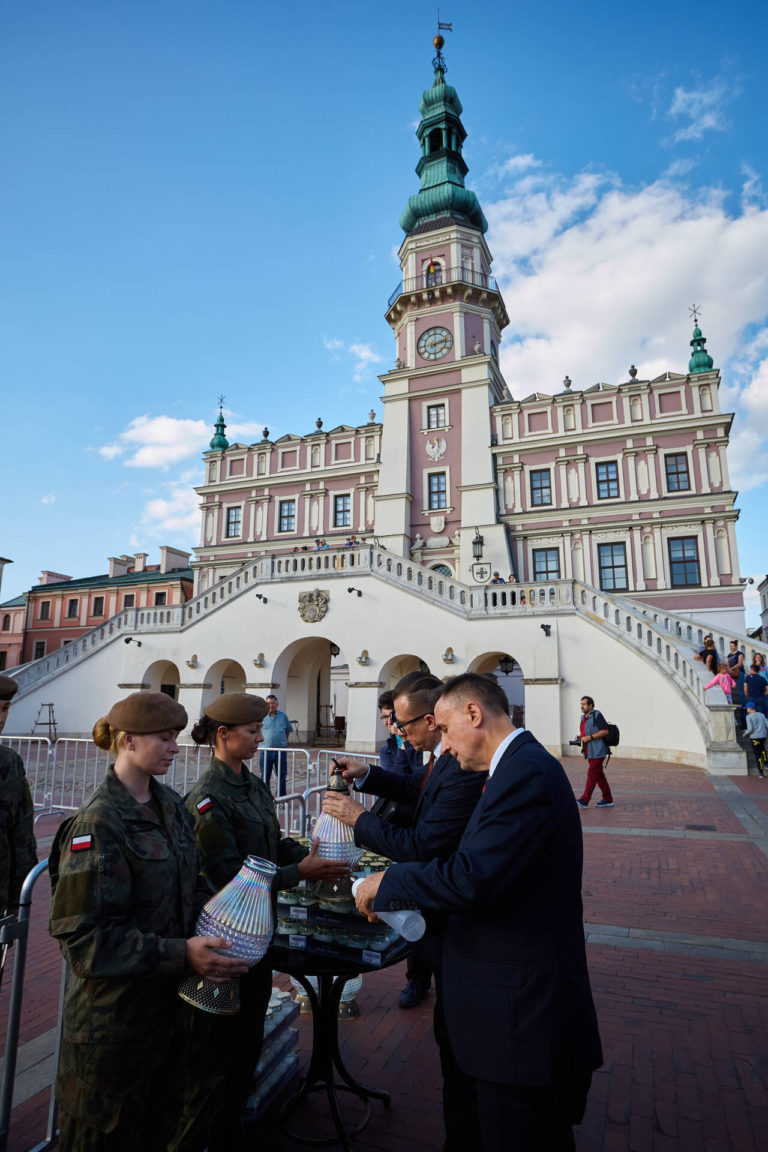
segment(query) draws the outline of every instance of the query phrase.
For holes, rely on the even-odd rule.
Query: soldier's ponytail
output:
[[[122,745],[125,736],[125,732],[114,728],[104,716],[95,723],[93,730],[93,738],[94,742],[98,747],[116,754]]]
[[[213,747],[218,729],[222,726],[220,722],[214,720],[204,713],[192,728],[190,734],[193,741],[199,745],[209,745]]]

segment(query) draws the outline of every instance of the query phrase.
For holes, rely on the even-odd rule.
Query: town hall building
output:
[[[719,377],[698,322],[680,363],[650,381],[631,365],[625,379],[577,390],[567,376],[551,395],[527,390],[524,381],[504,381],[498,356],[510,320],[493,270],[485,217],[475,194],[465,186],[463,107],[447,76],[438,37],[433,82],[420,99],[418,188],[402,212],[401,278],[385,305],[393,340],[393,367],[381,375],[382,413],[371,412],[367,423],[283,435],[249,444],[229,443],[220,411],[199,484],[201,524],[192,599],[160,611],[123,609],[72,645],[22,668],[9,728],[26,731],[42,694],[55,701],[60,730],[86,732],[119,691],[164,687],[195,716],[210,697],[224,690],[275,691],[301,733],[317,733],[328,710],[343,718],[348,750],[372,752],[381,740],[375,699],[405,672],[421,666],[442,677],[465,671],[515,671],[527,728],[559,755],[577,728],[579,698],[587,692],[622,730],[622,754],[702,764],[713,770],[742,770],[744,761],[721,690],[703,688],[702,665],[692,660],[708,630],[724,652],[730,638],[744,636],[743,588],[735,536],[737,515],[726,453],[733,415],[720,412]]]

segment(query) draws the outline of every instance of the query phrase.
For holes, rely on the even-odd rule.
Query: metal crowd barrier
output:
[[[6,1152],[8,1145],[22,1008],[25,970],[33,889],[38,879],[47,869],[47,859],[36,865],[26,877],[20,895],[18,918],[8,917],[0,922],[0,946],[8,946],[15,941],[13,960],[13,973],[10,994],[6,1041],[2,1077],[0,1081],[0,1152]],[[43,1152],[56,1142],[56,1124],[57,1110],[53,1092],[51,1091],[46,1138],[29,1152]],[[54,1065],[58,1064],[59,1039],[57,1038]],[[62,1016],[59,1012],[59,1029]]]
[[[80,806],[103,776],[109,761],[109,754],[99,749],[90,740],[61,738],[51,753],[50,742],[44,738],[14,738],[6,741],[23,757],[30,754],[36,803],[70,811]],[[25,879],[20,897],[18,918],[7,917],[0,921],[0,949],[15,944],[5,1055],[0,1083],[0,1152],[7,1152],[16,1068],[33,889],[38,879],[47,868],[47,859],[35,866]],[[305,780],[323,781],[275,798],[281,829],[286,836],[309,836],[320,813],[332,758],[339,750],[318,750],[316,761],[310,762],[308,752],[294,749],[291,780],[295,780],[296,758],[303,759]],[[173,779],[168,782],[179,791],[188,790],[207,763],[207,750],[196,746],[182,746],[172,769]],[[57,1104],[51,1090],[46,1137],[29,1152],[45,1152],[56,1143]],[[62,963],[62,979],[54,1066],[58,1064],[62,1004],[66,981],[66,965]],[[361,793],[355,797],[368,809],[375,801],[375,797]],[[366,764],[378,762],[378,757],[344,756]],[[43,761],[42,750],[34,751],[34,744],[47,747],[47,759]]]
[[[45,737],[4,736],[0,742],[19,754],[24,762],[26,774],[35,805],[40,808],[45,807],[51,787],[51,774],[53,766],[52,747],[50,739]]]

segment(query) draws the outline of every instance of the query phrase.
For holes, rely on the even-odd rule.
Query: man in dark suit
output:
[[[441,750],[441,735],[434,716],[435,701],[442,688],[442,682],[431,675],[394,687],[395,713],[401,729],[415,749],[429,756],[422,768],[411,775],[387,772],[375,766],[346,768],[344,774],[360,790],[399,801],[410,801],[414,806],[410,827],[405,829],[383,820],[348,797],[328,792],[322,808],[353,828],[356,844],[400,862],[445,859],[455,851],[481,794],[485,773],[465,773],[453,756]],[[400,1005],[418,983],[414,1004],[422,1000],[429,986],[429,975],[434,969],[436,990],[434,1029],[440,1051],[443,1080],[443,1108],[447,1138],[444,1152],[464,1152],[479,1145],[473,1084],[459,1068],[454,1058],[444,1020],[440,975],[443,918],[429,926],[433,934],[412,946],[409,962],[409,979]]]
[[[443,991],[447,1028],[458,1064],[475,1082],[483,1152],[566,1152],[574,1147],[572,1127],[582,1119],[592,1073],[603,1061],[586,963],[581,902],[582,843],[580,823],[572,789],[561,766],[527,731],[513,728],[504,691],[485,677],[466,674],[448,682],[434,708],[444,750],[452,752],[466,772],[489,771],[489,779],[456,852],[448,860],[399,864],[366,879],[357,892],[358,907],[365,913],[412,906],[449,914],[443,949]]]

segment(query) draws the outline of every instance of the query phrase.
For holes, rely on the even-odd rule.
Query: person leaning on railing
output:
[[[49,859],[52,887],[49,929],[72,969],[63,1011],[62,1043],[55,1092],[59,1104],[61,1152],[127,1151],[162,1152],[179,1113],[178,1069],[183,1051],[180,1030],[183,1005],[177,994],[178,981],[192,971],[217,982],[246,972],[246,962],[219,953],[232,945],[222,938],[194,936],[195,918],[206,897],[199,880],[193,823],[180,796],[157,780],[167,772],[178,749],[176,738],[187,722],[186,710],[164,693],[143,691],[121,700],[93,728],[94,743],[115,753],[114,765],[82,808],[58,828]]]

